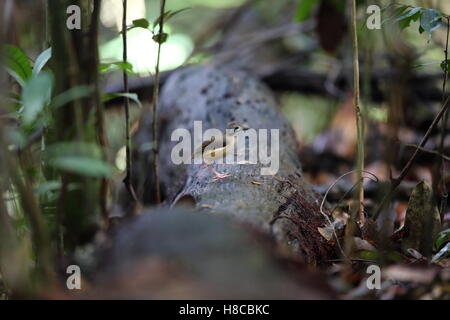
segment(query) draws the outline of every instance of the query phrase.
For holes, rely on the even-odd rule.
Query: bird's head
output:
[[[238,122],[232,122],[228,124],[226,128],[227,135],[234,136],[238,135],[240,133],[249,129],[249,128],[246,124],[242,124]]]

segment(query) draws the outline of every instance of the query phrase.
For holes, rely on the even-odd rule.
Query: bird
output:
[[[227,126],[225,132],[225,137],[224,141],[216,141],[214,135],[210,140],[204,141],[200,147],[196,149],[192,156],[192,160],[198,157],[202,157],[206,164],[208,168],[210,168],[214,175],[213,181],[221,180],[230,176],[230,175],[225,173],[221,173],[212,167],[212,163],[216,160],[222,159],[226,156],[229,151],[234,149],[238,135],[243,132],[248,130],[249,128],[247,125],[236,122],[230,122]]]

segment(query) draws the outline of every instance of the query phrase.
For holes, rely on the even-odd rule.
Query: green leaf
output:
[[[93,143],[75,142],[62,142],[64,143],[59,143],[48,146],[45,156],[45,160],[48,165],[54,168],[83,176],[96,177],[109,177],[113,172],[113,167],[104,161],[102,159],[102,152],[98,145]]]
[[[163,16],[164,18],[164,22],[166,22],[176,15],[184,11],[191,9],[192,8],[184,8],[182,9],[181,9],[174,11],[169,10],[165,12]],[[153,29],[155,29],[157,25],[159,25],[161,20],[161,16],[160,16],[154,21],[153,25]]]
[[[73,142],[61,142],[52,144],[47,146],[45,155],[47,160],[48,159],[54,158],[62,156],[80,156],[87,157],[96,158],[100,159],[102,157],[102,153],[101,149],[97,144],[93,143],[81,142],[75,141]]]
[[[153,28],[154,30],[159,23],[160,25],[161,18],[161,14],[153,23]],[[166,19],[171,12],[171,10],[169,10],[165,12],[163,16],[164,18],[164,22],[166,22]]]
[[[421,14],[420,21],[420,25],[424,31],[425,31],[431,36],[432,33],[442,25],[442,14],[438,11],[434,9],[427,9]]]
[[[53,77],[51,73],[47,72],[42,72],[37,75],[33,77],[28,81],[24,84],[21,97],[23,106],[23,120],[25,124],[28,124],[35,120],[38,114],[43,110],[45,106],[49,104],[51,100],[52,89],[53,85]]]
[[[39,55],[35,61],[32,73],[33,75],[37,75],[43,68],[52,56],[52,49],[50,48],[48,48]]]
[[[395,19],[396,22],[400,21],[404,19],[410,18],[420,12],[423,8],[421,7],[415,7],[417,8],[413,8],[407,12],[407,13],[400,16]]]
[[[412,6],[408,5],[402,5],[400,6],[394,10],[393,11],[392,15],[388,18],[387,18],[382,21],[382,25],[394,19],[396,19],[400,17],[410,8],[412,8]],[[390,5],[387,7],[382,9],[382,12],[386,10],[391,8],[394,5]]]
[[[439,249],[445,244],[445,243],[450,242],[450,229],[446,229],[446,230],[440,232],[437,237],[435,243],[436,248]]]
[[[94,92],[94,88],[90,86],[82,85],[84,86],[79,86],[69,89],[66,91],[53,98],[52,104],[53,108],[58,108],[65,105],[74,100],[83,98],[87,97]]]
[[[102,98],[102,101],[105,102],[111,101],[111,100],[122,97],[123,98],[127,98],[132,100],[141,108],[142,108],[142,104],[139,99],[137,94],[133,93],[116,93],[114,94],[104,94]]]
[[[394,10],[392,17],[393,18],[399,17],[400,16],[410,8],[414,8],[410,5],[402,5],[400,6]]]
[[[11,128],[5,132],[8,140],[7,141],[15,146],[17,149],[21,149],[25,147],[27,143],[27,138],[24,133],[19,126],[15,128]]]
[[[33,192],[34,192],[38,195],[43,195],[49,193],[47,192],[55,191],[59,190],[61,186],[61,182],[57,181],[46,181],[46,182],[39,184],[37,187],[33,188]]]
[[[412,20],[413,21],[417,21],[420,17],[423,10],[423,8],[421,7],[415,7],[417,8],[413,8],[410,10],[405,14],[395,19],[397,20],[394,21],[399,22],[400,29],[404,29],[410,26]]]
[[[450,242],[449,242],[435,255],[434,255],[431,261],[432,263],[442,259],[450,255]]]
[[[29,58],[27,56],[22,49],[11,45],[5,45],[4,48],[5,54],[6,52],[5,63],[6,69],[11,76],[22,86],[24,85],[26,81],[30,78],[32,74],[32,70]]]
[[[99,159],[77,156],[62,156],[50,160],[49,165],[57,169],[85,176],[102,178],[103,177],[110,177],[113,172],[113,168],[107,163]]]
[[[414,21],[418,21],[420,18],[423,11],[423,9],[420,10],[413,15],[411,16],[411,20]]]
[[[106,73],[108,72],[120,70],[125,71],[129,73],[132,73],[133,68],[132,64],[128,62],[118,61],[117,62],[105,63],[101,63],[99,67],[100,74],[101,73]]]
[[[367,260],[376,260],[379,256],[379,255],[378,251],[360,250],[357,254],[359,258]]]
[[[444,62],[434,61],[435,62],[431,62],[419,64],[412,66],[415,68],[419,68],[432,65],[438,65],[440,64],[442,69],[443,65]]]
[[[191,7],[187,7],[185,8],[184,8],[171,12],[167,17],[168,20],[175,16],[176,15],[178,15],[180,13],[191,9]]]
[[[310,17],[315,6],[318,2],[318,0],[300,0],[299,4],[298,4],[296,13],[295,17],[295,21],[298,22],[302,22],[306,20]]]
[[[396,251],[389,251],[386,255],[385,259],[386,258],[389,261],[394,262],[398,262],[403,261],[403,255]]]
[[[409,18],[399,21],[399,26],[401,30],[405,29],[410,26],[411,20],[412,19]]]
[[[147,19],[143,18],[141,19],[137,19],[132,21],[132,25],[127,28],[127,30],[130,30],[134,28],[141,28],[148,29],[149,25],[150,27],[150,23]]]
[[[448,73],[450,65],[450,60],[448,59],[443,61],[440,64],[441,69],[445,72],[446,70]]]
[[[159,44],[161,44],[167,41],[168,37],[168,34],[167,33],[164,33],[160,34],[155,34],[152,38],[153,40]]]

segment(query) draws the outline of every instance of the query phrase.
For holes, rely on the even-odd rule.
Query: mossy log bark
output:
[[[236,71],[213,66],[186,68],[172,74],[163,88],[161,96],[159,121],[160,131],[160,174],[163,194],[167,205],[173,206],[189,203],[202,210],[217,214],[231,215],[273,232],[280,241],[284,241],[303,255],[306,261],[311,264],[320,264],[330,258],[330,251],[316,229],[326,223],[319,209],[321,199],[302,178],[299,150],[294,132],[278,108],[274,96],[261,82],[242,71]],[[194,121],[202,121],[203,131],[211,128],[224,129],[229,122],[237,121],[248,124],[253,129],[279,129],[280,144],[279,149],[279,171],[274,175],[261,175],[262,164],[213,164],[218,171],[230,174],[229,178],[212,182],[213,175],[205,165],[175,165],[171,160],[172,149],[179,141],[171,141],[171,134],[175,129],[184,128],[193,133]],[[152,151],[137,152],[137,150],[146,150],[151,142],[151,115],[147,114],[142,120],[139,130],[135,136],[135,170],[137,174],[133,180],[146,205],[154,202],[153,173],[148,171],[151,166]],[[145,172],[147,175],[144,182],[141,177]]]

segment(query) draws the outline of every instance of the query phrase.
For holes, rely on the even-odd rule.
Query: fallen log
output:
[[[171,75],[163,88],[160,99],[159,128],[159,151],[161,188],[167,205],[174,206],[186,203],[213,214],[225,214],[253,224],[265,230],[273,232],[276,237],[301,254],[308,263],[315,265],[325,263],[333,253],[324,242],[317,229],[325,224],[324,217],[319,209],[321,199],[302,177],[298,146],[293,130],[276,106],[276,101],[268,88],[259,81],[244,72],[212,66],[185,68]],[[213,182],[211,172],[205,165],[187,164],[175,165],[171,159],[172,149],[179,141],[171,141],[171,136],[175,129],[183,128],[193,132],[194,121],[202,121],[203,129],[216,128],[223,130],[229,122],[238,121],[246,124],[255,129],[279,129],[279,171],[273,175],[261,175],[262,164],[212,164],[218,171],[230,174],[228,178]],[[145,205],[154,203],[154,177],[151,169],[152,149],[148,147],[152,140],[151,131],[151,114],[146,114],[134,139],[134,152],[135,174],[132,180]]]
[[[337,297],[321,273],[310,270],[298,260],[281,253],[271,237],[253,228],[223,216],[212,216],[206,213],[194,212],[184,209],[168,209],[146,210],[138,216],[120,225],[111,238],[97,254],[99,263],[92,272],[91,286],[86,286],[86,290],[75,292],[75,298],[92,299],[267,299],[331,299]]]

